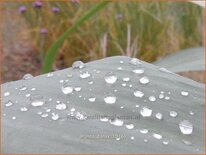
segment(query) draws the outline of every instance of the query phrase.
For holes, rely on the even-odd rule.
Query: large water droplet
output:
[[[111,124],[117,126],[122,126],[124,124],[123,120],[117,119],[119,118],[116,118],[112,119],[108,122]]]
[[[52,113],[52,118],[51,116],[52,120],[58,120],[59,119],[59,115],[55,113]]]
[[[67,108],[66,103],[65,105],[62,101],[60,104],[59,102],[56,106],[56,109],[59,110],[65,110]]]
[[[112,72],[109,72],[105,75],[105,79],[106,83],[110,84],[114,84],[117,80],[117,76]]]
[[[188,96],[190,94],[186,91],[181,91],[181,95],[184,96]]]
[[[44,97],[39,95],[35,95],[31,97],[31,105],[35,107],[37,107],[41,106],[45,104]]]
[[[5,106],[8,107],[12,106],[13,104],[13,102],[9,100],[10,101],[6,102]]]
[[[140,80],[139,80],[141,84],[145,84],[144,85],[149,83],[150,82],[148,77],[144,76],[145,77],[140,78]]]
[[[169,113],[171,117],[177,117],[178,113],[175,111],[170,111],[170,113]]]
[[[192,134],[193,130],[193,124],[187,120],[184,120],[179,123],[179,128],[182,133],[183,134],[188,135]]]
[[[140,110],[140,114],[144,117],[150,117],[152,114],[152,109],[148,108],[149,107],[144,107]]]
[[[75,61],[74,63],[73,61],[72,68],[75,69],[80,69],[85,68],[85,64],[81,61]]]
[[[133,129],[134,128],[134,124],[127,124],[125,125],[127,129]]]
[[[25,74],[22,79],[27,80],[31,79],[32,77],[33,79],[33,75],[29,74]]]
[[[9,93],[8,91],[4,93],[4,95],[5,97],[10,96],[10,91]]]
[[[90,77],[92,75],[88,72],[86,71],[81,73],[80,74],[80,78],[85,79]]]
[[[73,88],[74,87],[70,86],[70,84],[66,82],[66,84],[65,82],[61,88],[62,92],[65,94],[71,94],[73,92]]]
[[[141,91],[137,90],[134,92],[134,96],[139,97],[137,98],[142,98],[144,95],[145,94]]]
[[[116,102],[117,98],[116,96],[110,93],[111,94],[107,94],[104,98],[105,103],[110,104],[114,104]]]

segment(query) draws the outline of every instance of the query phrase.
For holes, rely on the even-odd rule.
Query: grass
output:
[[[90,20],[86,20],[79,28],[66,39],[58,51],[57,60],[61,62],[63,67],[71,66],[72,62],[76,60],[88,61],[115,55],[121,55],[134,56],[149,62],[154,61],[167,54],[186,48],[202,45],[203,16],[203,9],[193,4],[182,2],[121,2],[112,2],[100,12],[96,13]],[[21,14],[25,19],[28,24],[28,28],[33,37],[33,40],[43,61],[45,58],[46,53],[54,42],[65,32],[69,29],[73,27],[76,22],[91,8],[97,4],[91,1],[87,2],[82,1],[78,3],[64,2],[44,2],[42,8],[34,8],[30,2],[18,2],[19,6],[26,5],[27,10]],[[43,35],[38,32],[42,28],[48,29],[48,34]],[[51,11],[51,7],[58,7],[61,12],[55,13]],[[50,58],[46,58],[47,62],[51,59]],[[51,67],[52,58],[49,66]],[[43,68],[46,70],[51,68]]]

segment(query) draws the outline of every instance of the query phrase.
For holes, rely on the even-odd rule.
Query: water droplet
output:
[[[81,91],[82,88],[80,87],[75,87],[74,90],[78,92]]]
[[[155,102],[156,101],[156,97],[154,96],[150,96],[149,99],[151,102]]]
[[[145,128],[143,129],[138,130],[141,132],[139,133],[146,134],[150,131],[149,130]]]
[[[55,113],[52,113],[52,118],[51,116],[52,120],[58,120],[59,119],[59,115]]]
[[[125,61],[120,61],[120,64],[123,64],[124,62]]]
[[[86,120],[87,118],[85,115],[80,112],[76,112],[75,117],[76,119],[81,120]]]
[[[163,140],[163,144],[166,145],[170,144],[169,143],[169,140]]]
[[[142,98],[144,95],[145,94],[141,91],[137,90],[134,92],[134,96],[139,97],[137,98]]]
[[[22,79],[24,80],[28,80],[34,77],[32,76],[34,75],[29,74],[25,74]]]
[[[160,94],[159,97],[159,99],[163,99],[164,98],[164,94]]]
[[[25,95],[27,98],[31,96],[31,94],[27,94]]]
[[[105,116],[106,117],[101,117],[100,120],[102,122],[108,122],[109,120],[109,118]]]
[[[122,67],[118,67],[117,70],[123,70],[123,68]]]
[[[137,104],[137,105],[134,106],[137,108],[141,107]]]
[[[80,74],[80,78],[85,79],[90,77],[92,75],[88,72],[86,71],[81,73]]]
[[[117,126],[122,126],[124,124],[123,120],[117,119],[119,118],[116,118],[112,119],[108,122],[111,124]]]
[[[126,83],[122,83],[122,85],[124,88],[127,84]]]
[[[162,139],[162,135],[158,133],[153,133],[153,137],[157,139]]]
[[[56,106],[56,109],[59,110],[65,110],[67,108],[66,103],[65,105],[62,101],[60,104],[59,102]]]
[[[179,128],[182,133],[183,134],[188,135],[192,134],[193,130],[193,124],[191,123],[187,120],[184,120],[179,123]]]
[[[144,142],[147,143],[148,141],[148,139],[144,139]]]
[[[80,69],[85,68],[85,64],[81,61],[75,61],[74,63],[73,61],[72,68],[75,69]]]
[[[132,85],[132,84],[130,84],[129,86],[131,89]]]
[[[31,97],[31,105],[35,107],[37,107],[41,106],[45,104],[44,97],[43,97],[39,95],[35,95]]]
[[[71,94],[73,91],[73,87],[69,85],[70,84],[66,82],[66,84],[65,82],[61,88],[62,92],[65,94]]]
[[[54,74],[53,73],[49,73],[45,76],[49,78],[52,77],[53,77]]]
[[[118,141],[122,138],[119,137],[117,137],[116,140]]]
[[[90,102],[95,102],[96,98],[92,96],[88,99]]]
[[[21,91],[23,91],[27,89],[27,87],[26,86],[22,86],[18,89]]]
[[[94,84],[94,81],[89,81],[88,84],[90,85]]]
[[[139,59],[135,58],[133,58],[130,60],[130,64],[135,65],[141,65],[142,63]]]
[[[9,100],[5,105],[7,107],[9,107],[13,105],[13,102]]]
[[[178,113],[174,111],[170,111],[170,113],[169,113],[171,117],[177,117]]]
[[[115,95],[111,94],[107,94],[104,98],[105,103],[110,104],[114,104],[116,102],[117,98]]]
[[[150,82],[148,77],[144,76],[145,77],[140,78],[140,80],[139,80],[141,84],[145,84],[144,85],[149,83]]]
[[[164,119],[163,118],[163,117],[162,113],[156,113],[155,117],[160,120]]]
[[[20,110],[21,112],[25,112],[28,111],[28,108],[24,107],[21,107]]]
[[[181,91],[181,95],[184,96],[188,96],[190,94],[186,91]]]
[[[192,143],[191,142],[186,140],[182,140],[184,144],[188,145],[192,145]]]
[[[124,109],[124,106],[120,106],[121,109]]]
[[[134,127],[134,125],[132,124],[127,124],[125,125],[127,129],[133,129]]]
[[[134,137],[132,136],[129,138],[132,140],[134,140]]]
[[[170,100],[170,97],[169,96],[165,96],[165,100]]]
[[[159,71],[166,73],[173,73],[165,68],[159,68]]]
[[[121,79],[126,82],[130,81],[130,78],[129,77],[125,77]]]
[[[11,118],[14,120],[16,120],[16,117],[14,116]]]
[[[46,109],[46,112],[51,112],[51,109]]]
[[[144,107],[140,110],[140,114],[144,117],[150,117],[152,114],[152,109],[148,108],[149,107]]]
[[[60,80],[59,83],[64,83],[64,80]]]
[[[191,115],[194,115],[194,112],[193,111],[189,111],[190,116]]]
[[[4,95],[5,97],[10,96],[10,92],[5,92]]]
[[[105,79],[106,83],[110,84],[114,84],[117,80],[117,76],[112,72],[109,72],[105,75]]]
[[[48,117],[48,114],[46,113],[44,114],[42,114],[41,117],[44,118]]]
[[[138,74],[143,74],[144,72],[144,70],[142,69],[136,69],[132,70],[133,73]]]
[[[73,112],[77,109],[74,108],[71,108],[70,111]]]

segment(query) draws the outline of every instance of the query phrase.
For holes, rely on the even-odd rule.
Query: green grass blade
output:
[[[70,28],[58,38],[56,42],[54,42],[47,52],[46,58],[45,58],[42,70],[45,73],[51,71],[53,63],[54,63],[56,55],[57,55],[58,51],[58,50],[61,46],[66,38],[73,32],[82,24],[86,21],[93,15],[102,8],[106,6],[109,2],[110,1],[104,1],[99,4],[96,5],[92,8],[84,15]]]

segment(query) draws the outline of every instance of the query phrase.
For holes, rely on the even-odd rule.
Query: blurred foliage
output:
[[[68,39],[67,38],[59,51],[58,60],[62,62],[62,66],[70,66],[73,61],[78,60],[88,61],[97,59],[108,56],[120,55],[134,56],[146,61],[151,62],[169,53],[175,52],[181,49],[202,45],[203,43],[203,9],[193,4],[184,2],[112,2],[105,8],[83,24],[76,32],[72,33]],[[26,10],[22,11],[21,14],[25,19],[28,24],[28,29],[31,35],[40,55],[43,61],[45,53],[56,39],[75,23],[85,12],[95,5],[95,2],[89,1],[73,1],[71,2],[43,2],[42,7],[36,7],[32,6],[32,2],[19,2],[18,7],[26,6]],[[54,7],[60,9],[56,12],[52,11]],[[49,30],[43,34],[42,29]]]

